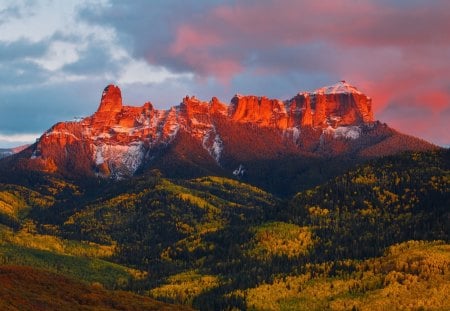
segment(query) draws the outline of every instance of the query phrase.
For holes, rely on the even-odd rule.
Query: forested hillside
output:
[[[292,198],[286,200],[247,184],[227,178],[207,176],[189,180],[168,179],[155,170],[140,176],[115,182],[97,179],[70,182],[55,175],[36,173],[25,176],[18,174],[9,179],[14,182],[0,184],[0,260],[1,264],[33,266],[89,283],[101,284],[106,288],[128,290],[163,301],[190,306],[203,310],[251,309],[262,310],[367,309],[369,305],[380,310],[390,307],[411,309],[448,308],[450,279],[449,263],[450,217],[450,153],[447,149],[425,153],[417,152],[381,158],[359,166],[317,187],[299,192]]]
[[[20,310],[24,311],[47,310],[121,310],[125,311],[144,310],[163,310],[167,311],[184,310],[191,310],[190,308],[165,304],[146,297],[123,291],[115,291],[105,290],[100,284],[86,285],[79,281],[56,274],[28,267],[18,266],[0,266],[0,282],[2,285],[0,288],[0,309],[6,311]]]

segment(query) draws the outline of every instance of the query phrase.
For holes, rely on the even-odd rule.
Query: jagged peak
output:
[[[107,86],[106,86],[102,94],[102,95],[99,107],[97,111],[98,112],[120,112],[122,108],[122,100],[121,91],[119,87],[115,85],[111,84]]]
[[[228,110],[228,106],[220,101],[217,97],[212,97],[212,98],[209,103],[209,107],[211,112],[214,113],[220,113],[226,115]]]
[[[193,105],[207,105],[208,103],[201,100],[195,96],[189,96],[187,95],[183,98],[182,103],[184,105],[188,105],[186,106]]]

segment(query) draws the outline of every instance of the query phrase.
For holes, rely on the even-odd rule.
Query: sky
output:
[[[286,100],[301,91],[311,91],[344,79],[372,98],[375,118],[402,132],[419,137],[440,145],[450,145],[450,0],[325,0],[321,1],[293,0],[249,0],[245,1],[197,0],[139,0],[127,1],[105,0],[0,0],[0,147],[10,147],[32,142],[55,123],[92,114],[97,109],[104,86],[112,83],[120,86],[125,104],[139,106],[149,100],[158,110],[177,105],[185,95],[193,95],[208,102],[214,95],[227,104],[235,93],[261,95]]]

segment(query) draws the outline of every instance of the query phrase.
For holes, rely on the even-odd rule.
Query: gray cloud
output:
[[[76,14],[77,25],[86,25],[106,33],[84,33],[67,31],[61,26],[39,41],[31,41],[19,37],[13,42],[0,42],[0,133],[25,133],[45,130],[55,122],[93,113],[96,108],[104,86],[118,81],[130,62],[145,60],[148,64],[177,73],[194,73],[193,78],[175,75],[164,80],[149,79],[144,83],[133,81],[121,86],[125,103],[140,105],[146,101],[152,101],[157,108],[165,108],[177,104],[186,93],[208,101],[214,95],[227,103],[235,92],[287,99],[302,90],[310,90],[343,79],[349,80],[373,98],[378,118],[393,124],[403,130],[439,143],[450,139],[441,129],[446,129],[449,118],[445,94],[449,94],[448,76],[450,72],[448,57],[450,49],[450,38],[445,31],[450,25],[450,5],[448,1],[438,0],[425,2],[417,0],[344,1],[323,3],[318,1],[215,1],[175,0],[155,1],[139,0],[129,1],[111,0],[104,5],[97,3],[79,3]],[[71,43],[76,51],[77,59],[65,63],[56,69],[40,66],[31,60],[44,58],[54,42]],[[0,26],[12,19],[28,18],[34,14],[31,2],[0,9]],[[413,125],[421,116],[429,126],[418,132]],[[433,98],[424,107],[423,98]]]
[[[12,5],[2,9],[0,9],[0,25],[5,23],[9,21],[9,20],[13,18],[17,18],[21,17],[23,13],[22,12],[20,5],[16,4],[14,4]]]
[[[15,60],[7,63],[0,63],[0,89],[11,88],[22,88],[30,85],[42,83],[42,82],[47,80],[50,76],[49,72],[43,69],[38,65],[30,61],[24,60]],[[1,98],[0,100],[0,108],[1,106]]]
[[[145,58],[152,64],[161,64],[173,70],[184,72],[190,69],[183,61],[172,57],[167,52],[168,48],[174,40],[176,35],[177,27],[184,22],[203,19],[210,10],[224,2],[219,0],[212,1],[208,0],[192,1],[173,0],[165,1],[156,1],[136,0],[132,2],[126,2],[118,0],[112,0],[105,7],[101,7],[94,10],[89,6],[79,11],[78,18],[83,21],[86,21],[94,25],[107,25],[115,29],[123,45],[129,47],[132,55],[138,58]],[[227,1],[229,5],[236,1]]]
[[[95,75],[115,75],[119,70],[121,64],[113,60],[107,46],[103,44],[90,44],[91,46],[85,50],[80,53],[80,59],[73,63],[63,66],[62,71],[73,74],[82,75],[86,75],[90,76]]]
[[[2,63],[10,62],[11,61],[26,58],[34,58],[39,57],[44,55],[47,50],[50,41],[31,42],[25,39],[20,39],[13,42],[0,42],[0,58]]]

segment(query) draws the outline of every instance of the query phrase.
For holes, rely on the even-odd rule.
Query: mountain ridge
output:
[[[26,149],[31,145],[28,144],[26,145],[21,145],[16,147],[10,148],[0,148],[0,159],[6,157],[13,155],[22,151]]]
[[[375,120],[372,107],[372,99],[343,80],[331,86],[320,88],[312,92],[301,92],[290,99],[283,101],[262,96],[235,94],[228,106],[215,97],[208,102],[202,101],[193,96],[186,96],[181,103],[166,110],[157,110],[149,101],[139,107],[123,105],[121,90],[118,86],[110,85],[104,89],[97,112],[81,120],[57,123],[42,135],[37,142],[16,157],[9,159],[8,164],[22,169],[58,173],[69,176],[88,176],[119,179],[128,177],[151,168],[158,168],[170,176],[175,172],[191,177],[199,176],[203,173],[242,178],[247,174],[249,181],[261,179],[254,164],[258,162],[274,163],[288,159],[307,161],[318,158],[323,159],[343,157],[361,160],[367,158],[386,155],[408,150],[430,150],[438,147],[419,139],[402,134]]]

